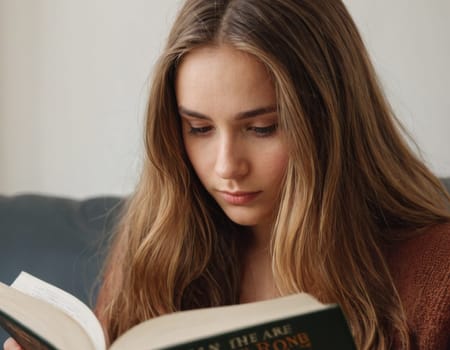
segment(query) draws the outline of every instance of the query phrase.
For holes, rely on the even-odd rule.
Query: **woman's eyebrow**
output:
[[[262,107],[242,112],[238,113],[237,115],[237,119],[245,119],[255,117],[261,115],[277,112],[277,106],[265,106],[267,107]]]
[[[210,120],[211,118],[206,115],[203,114],[192,110],[190,110],[182,106],[179,106],[178,108],[179,114],[200,119],[206,119]]]
[[[265,107],[261,107],[253,109],[246,111],[240,112],[236,115],[236,119],[243,119],[252,118],[257,116],[277,112],[277,106],[267,106]],[[199,112],[188,109],[180,105],[178,108],[180,114],[191,117],[210,120],[212,118],[208,116]]]

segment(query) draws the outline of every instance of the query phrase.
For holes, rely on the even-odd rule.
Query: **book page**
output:
[[[94,344],[96,349],[101,350],[105,350],[106,346],[102,327],[91,309],[76,297],[55,286],[41,280],[25,272],[21,272],[14,282],[11,285],[11,287],[36,298],[47,302],[59,308],[79,323],[89,336]]]
[[[0,326],[13,336],[17,335],[16,330],[19,329],[24,334],[31,336],[31,338],[39,341],[50,349],[69,350],[96,350],[90,337],[77,321],[59,308],[45,301],[27,294],[10,286],[0,282]],[[26,342],[21,342],[25,349],[35,349],[35,347],[27,348]],[[17,340],[21,339],[20,335]]]

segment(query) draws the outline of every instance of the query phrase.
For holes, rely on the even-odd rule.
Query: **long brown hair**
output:
[[[255,56],[266,65],[273,78],[278,100],[279,125],[288,141],[290,157],[272,241],[273,269],[279,291],[284,294],[306,291],[325,302],[337,302],[342,306],[360,349],[387,349],[396,337],[405,348],[409,347],[408,331],[403,309],[382,253],[381,244],[398,237],[398,232],[408,232],[449,218],[447,205],[448,197],[438,180],[407,146],[400,128],[381,90],[366,50],[354,23],[341,0],[187,0],[181,9],[170,33],[167,45],[156,66],[149,100],[145,134],[146,150],[142,174],[136,190],[128,202],[109,261],[101,296],[99,314],[112,340],[137,323],[162,314],[179,310],[237,303],[240,289],[239,234],[246,229],[231,222],[201,186],[187,159],[183,146],[174,87],[177,65],[186,54],[200,46],[226,44]]]

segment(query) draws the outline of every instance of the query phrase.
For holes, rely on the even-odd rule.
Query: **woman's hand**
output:
[[[22,349],[13,338],[9,338],[4,342],[3,349],[6,350],[22,350]]]

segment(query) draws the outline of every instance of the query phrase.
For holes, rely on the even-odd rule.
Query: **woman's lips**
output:
[[[219,191],[219,195],[222,197],[224,201],[230,204],[237,205],[244,205],[249,203],[255,199],[261,192],[260,191],[256,192],[237,192]]]

